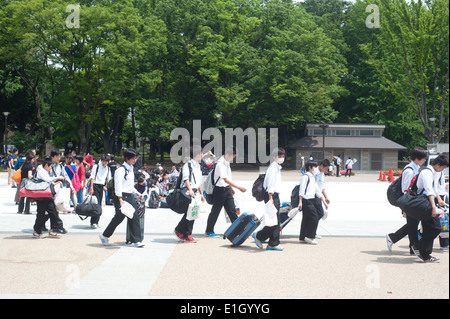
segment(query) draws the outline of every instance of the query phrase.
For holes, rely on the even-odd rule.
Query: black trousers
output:
[[[192,235],[193,228],[195,220],[188,220],[187,217],[187,210],[183,215],[182,219],[180,221],[176,227],[175,230],[180,233],[185,237]],[[196,190],[195,193],[197,193]]]
[[[236,209],[231,187],[218,187],[216,186],[213,191],[213,200],[212,198],[213,203],[211,211],[208,217],[207,224],[206,232],[214,232],[214,227],[217,221],[219,215],[222,208],[224,208],[229,217],[232,223],[238,218],[236,213]]]
[[[36,220],[33,228],[36,233],[41,234],[46,222],[49,217],[51,222],[52,228],[57,225],[60,220],[56,208],[54,204],[53,197],[48,199],[43,199],[37,200],[37,211]]]
[[[280,244],[280,217],[279,213],[280,207],[280,201],[279,194],[275,192],[272,196],[274,204],[277,210],[277,218],[278,222],[277,225],[271,226],[266,226],[260,231],[256,234],[256,238],[261,241],[265,241],[265,240],[269,239],[269,241],[268,245],[272,247],[276,246]],[[269,200],[269,196],[267,192],[264,197],[264,200],[266,204]]]
[[[102,205],[103,193],[103,189],[104,185],[98,184],[94,184],[93,187],[93,194],[97,199],[98,204],[99,206],[99,210],[100,214],[95,216],[92,216],[90,220],[91,225],[94,224],[98,224],[100,217],[102,213]]]
[[[409,246],[413,245],[417,245],[418,239],[417,231],[418,231],[419,220],[411,218],[407,216],[406,219],[406,224],[393,233],[390,233],[389,236],[393,242],[394,243],[396,243],[406,236],[408,236],[409,240]]]
[[[422,258],[429,259],[431,254],[433,250],[433,246],[434,240],[441,232],[441,227],[438,215],[430,219],[421,221],[422,225],[422,238],[418,242],[417,248],[418,248],[421,254]]]
[[[323,214],[323,209],[319,198],[308,199],[302,198],[302,208],[303,216],[301,224],[300,234],[299,239],[304,241],[305,237],[313,239],[315,238],[318,225],[320,219]]]
[[[142,238],[141,237],[139,217],[136,210],[137,206],[135,199],[133,194],[123,193],[122,200],[131,204],[135,208],[135,212],[133,218],[131,219],[128,218],[128,224],[130,235],[130,242],[133,243],[141,242]],[[120,205],[119,201],[116,196],[113,201],[115,209],[115,214],[107,227],[103,233],[103,237],[104,236],[109,238],[114,232],[117,226],[123,221],[126,216],[120,211]]]

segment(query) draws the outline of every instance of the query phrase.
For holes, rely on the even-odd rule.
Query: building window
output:
[[[323,129],[313,129],[312,132],[312,136],[323,136]],[[325,130],[325,135],[327,135],[327,133]]]
[[[351,130],[349,130],[337,129],[336,132],[336,136],[351,136]]]
[[[360,130],[359,133],[360,136],[375,136],[375,134],[374,130]]]

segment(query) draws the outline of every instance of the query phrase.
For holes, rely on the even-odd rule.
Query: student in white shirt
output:
[[[90,220],[91,228],[95,229],[99,227],[98,225],[100,217],[102,213],[102,205],[103,195],[106,188],[107,183],[111,180],[111,170],[108,164],[111,158],[105,154],[101,158],[100,163],[96,165],[93,169],[91,173],[91,181],[89,191],[89,195],[94,195],[97,199],[100,214],[97,216],[92,216]]]
[[[442,207],[447,203],[448,203],[448,183],[445,182],[445,174],[443,170],[442,172],[436,174],[435,186],[436,184],[436,204],[437,204]],[[444,238],[440,236],[439,237],[440,245],[441,249],[449,249],[449,238]]]
[[[300,234],[299,238],[301,242],[303,242],[314,245],[318,245],[315,239],[317,229],[319,221],[319,212],[321,208],[321,202],[322,194],[316,182],[314,175],[315,168],[318,167],[317,162],[309,161],[305,165],[306,174],[301,177],[299,191],[299,210],[304,212],[301,224]]]
[[[187,188],[191,197],[191,198],[195,198],[196,194],[200,194],[202,202],[205,202],[201,185],[202,177],[201,169],[199,163],[202,159],[202,148],[198,146],[194,146],[191,150],[191,160],[184,164],[182,171],[182,183],[181,188]],[[192,237],[192,233],[195,220],[189,220],[185,217],[187,217],[187,210],[183,216],[176,228],[175,227],[174,233],[181,241],[186,242],[196,243],[198,241]]]
[[[403,169],[401,177],[403,193],[407,193],[413,181],[413,179],[419,172],[421,166],[425,163],[427,156],[427,151],[422,148],[418,147],[413,150],[410,155],[412,161]],[[410,253],[412,256],[414,253],[410,246],[418,241],[417,231],[419,223],[419,221],[406,216],[407,223],[402,227],[395,232],[386,235],[386,243],[389,251],[392,251],[393,244],[397,243],[399,241],[410,233],[409,239]]]
[[[422,170],[417,179],[417,194],[425,194],[429,199],[432,209],[430,218],[421,219],[422,229],[422,238],[415,244],[411,247],[416,255],[421,261],[438,263],[440,260],[432,256],[433,246],[434,239],[440,234],[441,228],[439,218],[435,201],[436,187],[435,183],[437,175],[449,166],[448,156],[440,155],[433,160],[433,162],[427,168]]]
[[[42,229],[44,228],[47,217],[51,220],[51,225],[58,225],[59,221],[58,212],[56,209],[53,198],[46,198],[44,199],[40,199],[36,201],[37,205],[37,212],[36,219],[35,223],[33,227],[34,231],[33,233],[33,237],[39,238],[43,238],[46,236],[42,234]],[[45,159],[42,165],[42,169],[37,172],[37,178],[47,182],[59,184],[65,179],[62,176],[50,177],[49,173],[53,165],[52,159]],[[57,238],[61,238],[62,235],[53,229],[50,229],[49,233],[49,237]]]
[[[103,245],[108,246],[110,245],[109,238],[114,232],[117,226],[124,220],[125,216],[121,211],[121,207],[127,202],[133,206],[135,210],[133,218],[128,218],[128,228],[130,232],[130,243],[127,243],[128,246],[137,247],[143,247],[139,219],[136,208],[137,208],[136,200],[134,196],[135,194],[143,200],[144,196],[138,192],[134,186],[134,173],[133,166],[136,162],[137,156],[137,151],[133,149],[127,149],[124,153],[124,157],[125,161],[122,166],[116,169],[114,177],[114,184],[115,192],[114,200],[115,214],[110,223],[102,234],[99,235],[101,241]]]
[[[233,187],[241,191],[241,192],[245,192],[246,188],[235,184],[232,180],[232,176],[231,172],[230,163],[236,156],[236,151],[234,147],[230,147],[226,149],[225,153],[218,161],[216,165],[215,178],[219,178],[214,188],[212,199],[213,205],[208,218],[206,231],[205,235],[208,237],[220,237],[219,235],[215,234],[214,229],[215,224],[222,208],[224,208],[232,223],[238,218],[236,211],[235,202],[233,197],[234,193]]]
[[[280,244],[280,221],[279,217],[280,203],[281,175],[281,164],[283,164],[285,157],[285,150],[281,148],[277,148],[272,152],[273,160],[268,169],[267,169],[264,181],[263,186],[266,191],[264,197],[265,203],[271,201],[277,210],[277,217],[278,221],[275,226],[266,226],[260,231],[252,235],[258,248],[263,249],[262,241],[263,242],[269,238],[269,242],[266,248],[266,250],[282,251],[284,249]]]

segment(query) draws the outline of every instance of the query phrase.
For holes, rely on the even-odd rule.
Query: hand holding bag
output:
[[[130,219],[132,219],[134,217],[135,209],[132,205],[125,201],[124,202],[123,206],[122,204],[120,211],[121,209],[122,214],[123,214]]]
[[[264,206],[264,216],[265,226],[270,226],[268,227],[274,226],[278,224],[277,210],[273,203],[270,201],[268,201]]]
[[[199,218],[200,206],[200,202],[196,199],[192,199],[191,203],[189,204],[188,209],[186,215],[186,219],[191,221]]]
[[[88,195],[83,202],[83,203],[77,205],[75,211],[77,215],[79,215],[80,219],[84,220],[89,217],[100,215],[100,208],[96,197],[92,195]],[[85,218],[80,217],[85,215]]]

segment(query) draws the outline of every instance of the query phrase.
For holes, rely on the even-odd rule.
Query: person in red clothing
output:
[[[83,158],[80,154],[75,157],[76,171],[75,173],[78,175],[80,182],[80,187],[78,191],[77,192],[77,200],[78,204],[83,203],[84,198],[83,193],[84,195],[85,179],[85,169],[83,163]]]

